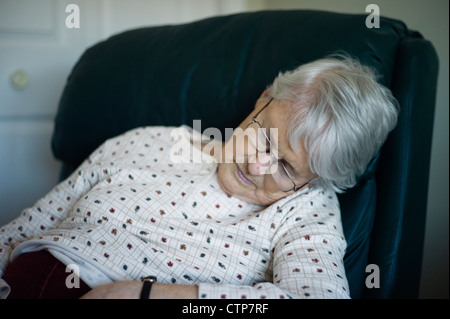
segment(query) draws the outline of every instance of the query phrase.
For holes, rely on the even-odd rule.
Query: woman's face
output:
[[[261,99],[266,95],[265,91],[256,104],[254,110],[235,130],[232,138],[224,145],[222,161],[218,164],[218,183],[226,193],[249,203],[267,206],[293,193],[293,191],[285,192],[279,189],[269,171],[270,153],[264,153],[256,152],[253,144],[249,142],[245,132],[247,125],[251,122],[254,115],[264,108],[258,115],[256,119],[266,130],[272,147],[277,146],[276,151],[278,160],[283,162],[285,166],[289,168],[296,186],[300,186],[312,180],[317,176],[311,172],[308,165],[307,154],[300,140],[297,153],[289,145],[286,125],[289,107],[288,102],[275,99],[267,106],[268,99]]]

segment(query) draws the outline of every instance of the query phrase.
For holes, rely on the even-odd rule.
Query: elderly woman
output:
[[[107,141],[94,152],[72,175],[15,220],[0,229],[0,269],[2,294],[11,298],[280,298],[350,298],[343,261],[346,247],[336,193],[353,186],[395,125],[397,116],[396,103],[389,90],[377,83],[373,72],[349,57],[320,59],[280,75],[256,102],[255,107],[219,152],[205,152],[205,145],[200,143],[206,137],[187,127],[155,127],[139,128]],[[174,161],[174,154],[179,155],[177,145],[191,150],[190,160]],[[195,154],[200,155],[201,161],[192,161]]]

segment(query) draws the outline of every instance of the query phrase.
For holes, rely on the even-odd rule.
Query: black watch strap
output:
[[[141,280],[143,281],[143,285],[140,297],[140,299],[149,299],[151,290],[152,284],[157,281],[157,278],[154,276],[147,276],[149,277],[145,277]]]

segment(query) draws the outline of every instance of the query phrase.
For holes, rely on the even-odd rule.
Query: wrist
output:
[[[149,276],[142,279],[143,283],[141,290],[140,297],[140,299],[149,299],[150,297],[151,292],[153,284],[157,281],[157,278],[154,276]]]
[[[156,283],[152,286],[150,298],[153,299],[198,299],[198,285],[188,285],[166,284]]]

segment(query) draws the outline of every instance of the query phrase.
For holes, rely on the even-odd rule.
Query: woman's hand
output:
[[[141,281],[122,281],[120,282],[116,282],[95,288],[81,297],[81,299],[139,299],[143,284]],[[195,285],[176,285],[156,283],[152,285],[150,299],[196,299],[198,295],[198,287]]]

